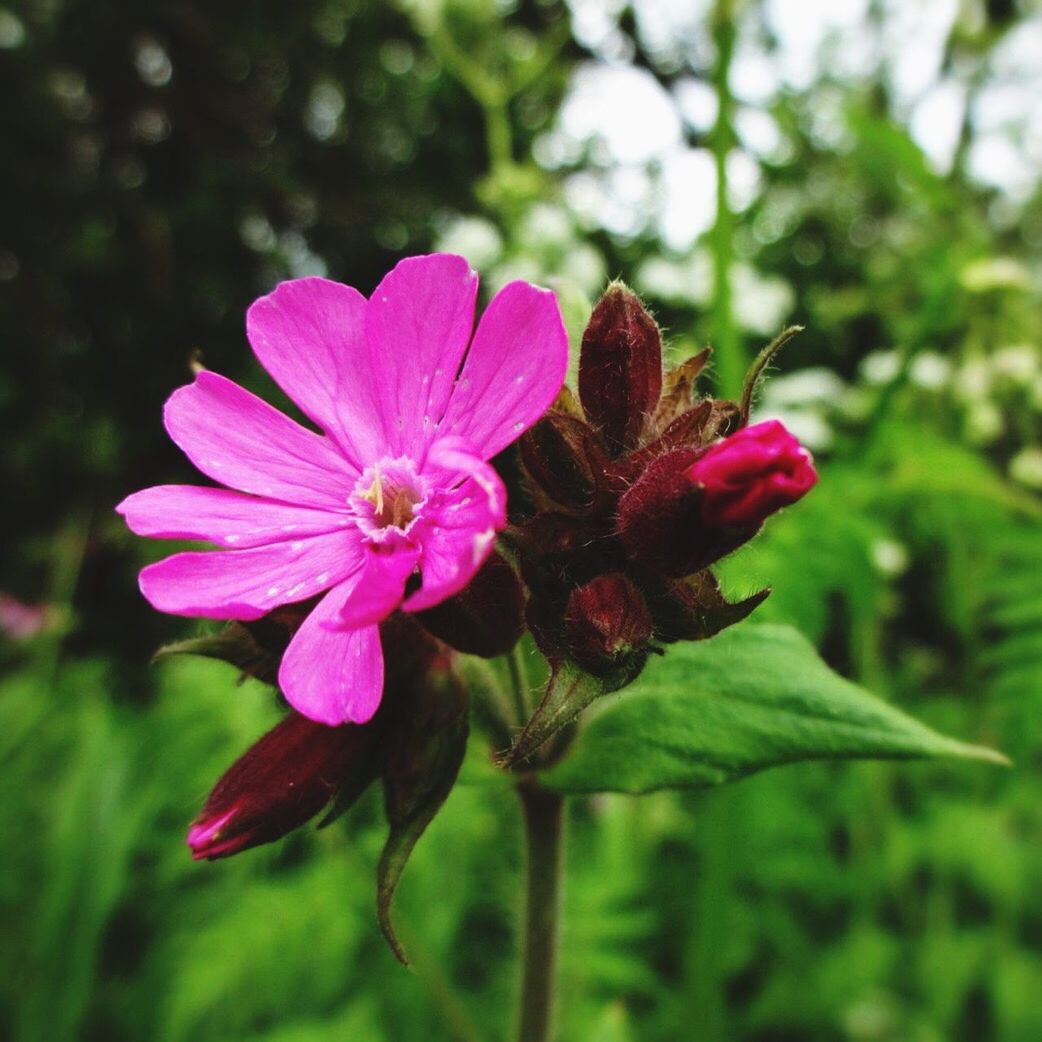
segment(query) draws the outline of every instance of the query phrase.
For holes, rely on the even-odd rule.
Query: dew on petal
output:
[[[301,550],[305,544],[300,540],[296,540],[291,542],[290,546],[292,551],[296,552]]]
[[[267,597],[274,597],[278,595],[280,591],[278,586],[271,586],[267,591]]]
[[[225,537],[225,542],[229,544],[233,544],[238,542],[240,540],[240,536],[237,534],[230,534]]]
[[[316,577],[315,580],[316,585],[322,585],[328,581],[329,575],[327,572],[323,572]]]

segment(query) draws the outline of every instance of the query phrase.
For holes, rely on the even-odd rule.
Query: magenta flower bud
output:
[[[624,669],[633,677],[639,672],[647,656],[647,647],[652,635],[652,619],[642,593],[622,574],[612,573],[600,576],[572,591],[567,604],[566,621],[569,649],[575,660],[591,673],[602,676]]]
[[[217,859],[281,838],[318,814],[347,782],[368,773],[376,727],[351,725],[331,727],[314,722],[299,714],[293,713],[255,743],[220,779],[186,837],[195,859]]]
[[[601,430],[609,447],[614,455],[637,444],[646,420],[659,402],[663,380],[660,333],[657,325],[636,295],[621,283],[613,283],[595,307],[582,338],[578,384],[580,399],[587,418]]]
[[[701,489],[701,516],[706,525],[736,527],[758,525],[771,514],[803,497],[819,480],[810,454],[779,421],[771,420],[744,428],[710,447],[684,474]]]

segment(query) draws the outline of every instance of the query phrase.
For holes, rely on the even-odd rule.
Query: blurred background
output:
[[[511,1018],[520,853],[513,793],[470,768],[413,857],[398,897],[398,916],[416,972],[396,966],[373,926],[373,869],[384,834],[376,792],[339,824],[218,864],[192,864],[182,837],[218,774],[279,715],[269,691],[203,659],[148,664],[154,648],[199,626],[153,613],[137,594],[135,571],[166,548],[129,537],[111,507],[132,489],[197,477],[162,432],[160,407],[194,358],[280,402],[245,345],[244,308],[279,279],[319,272],[368,290],[402,254],[459,250],[483,273],[485,293],[516,276],[554,286],[576,331],[608,278],[622,276],[655,308],[674,360],[712,342],[716,392],[733,395],[751,355],[789,321],[805,325],[760,401],[760,416],[781,416],[822,461],[821,486],[723,568],[733,592],[775,587],[758,616],[798,625],[836,668],[947,732],[1003,748],[1016,766],[811,765],[775,770],[719,792],[574,802],[560,1016],[562,1042],[1035,1042],[1042,1037],[1042,338],[1042,9],[1026,0],[312,0],[0,0],[0,316],[4,549],[0,588],[0,1036],[22,1042],[456,1040],[502,1039]]]

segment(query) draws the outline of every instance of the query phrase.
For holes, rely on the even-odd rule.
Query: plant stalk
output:
[[[717,56],[713,79],[718,101],[718,116],[710,138],[716,173],[716,220],[710,234],[714,279],[712,310],[714,356],[718,382],[717,391],[721,397],[738,398],[746,365],[740,333],[735,323],[732,296],[731,269],[734,258],[733,241],[735,222],[728,195],[727,160],[736,142],[734,123],[734,101],[729,80],[736,36],[735,23],[737,0],[716,0],[712,14],[711,25]]]
[[[526,879],[522,947],[522,974],[516,1042],[551,1042],[553,1034],[554,1004],[561,904],[563,883],[563,845],[565,814],[564,797],[541,787],[533,778],[520,780],[517,787],[522,809],[526,854]]]

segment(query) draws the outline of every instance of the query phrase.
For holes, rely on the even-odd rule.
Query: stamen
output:
[[[379,462],[375,463],[373,467],[374,479],[372,484],[368,490],[362,494],[362,498],[374,504],[376,515],[382,515],[384,510],[383,488]]]

